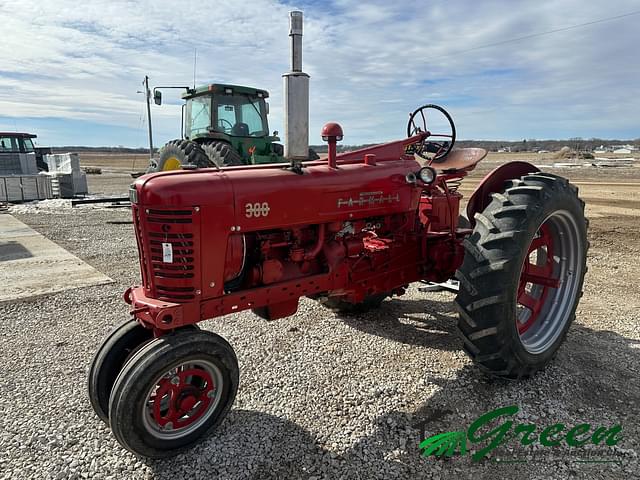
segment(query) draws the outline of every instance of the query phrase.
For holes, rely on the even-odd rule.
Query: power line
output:
[[[611,17],[603,18],[583,23],[532,34],[492,43],[482,45],[444,55],[440,57],[433,58],[433,59],[449,57],[453,55],[458,55],[477,50],[515,42],[528,39],[547,35],[570,30],[615,20],[640,14],[640,10],[624,14]]]

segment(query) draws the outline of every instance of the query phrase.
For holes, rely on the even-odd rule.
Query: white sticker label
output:
[[[172,244],[170,243],[162,243],[163,257],[163,262],[166,263],[173,263],[173,255]]]

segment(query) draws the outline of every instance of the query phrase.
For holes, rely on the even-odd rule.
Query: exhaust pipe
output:
[[[290,71],[283,74],[284,84],[284,154],[285,158],[292,160],[304,160],[308,159],[309,143],[309,75],[302,71],[302,46],[303,24],[303,11],[291,11],[289,15],[290,23],[290,32],[289,30],[291,61]]]

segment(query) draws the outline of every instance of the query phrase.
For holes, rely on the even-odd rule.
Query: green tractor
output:
[[[270,136],[267,118],[268,112],[268,91],[242,86],[219,84],[210,84],[187,90],[181,97],[187,102],[183,106],[182,130],[184,138],[170,141],[160,150],[158,159],[150,162],[147,173],[185,168],[201,168],[285,162],[283,145],[275,142],[280,140],[276,132]],[[154,88],[154,102],[159,105],[162,97],[160,90]],[[309,159],[314,160],[320,158],[313,150],[309,148]]]

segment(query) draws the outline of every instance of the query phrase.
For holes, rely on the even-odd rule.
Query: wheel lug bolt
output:
[[[173,376],[170,381],[171,384],[175,385],[179,385],[180,383],[180,378],[177,376]]]
[[[207,392],[207,397],[209,398],[213,398],[215,396],[216,392],[216,390],[214,389],[211,390]]]
[[[172,422],[168,422],[164,425],[163,429],[166,430],[171,430],[173,429],[173,425]]]

